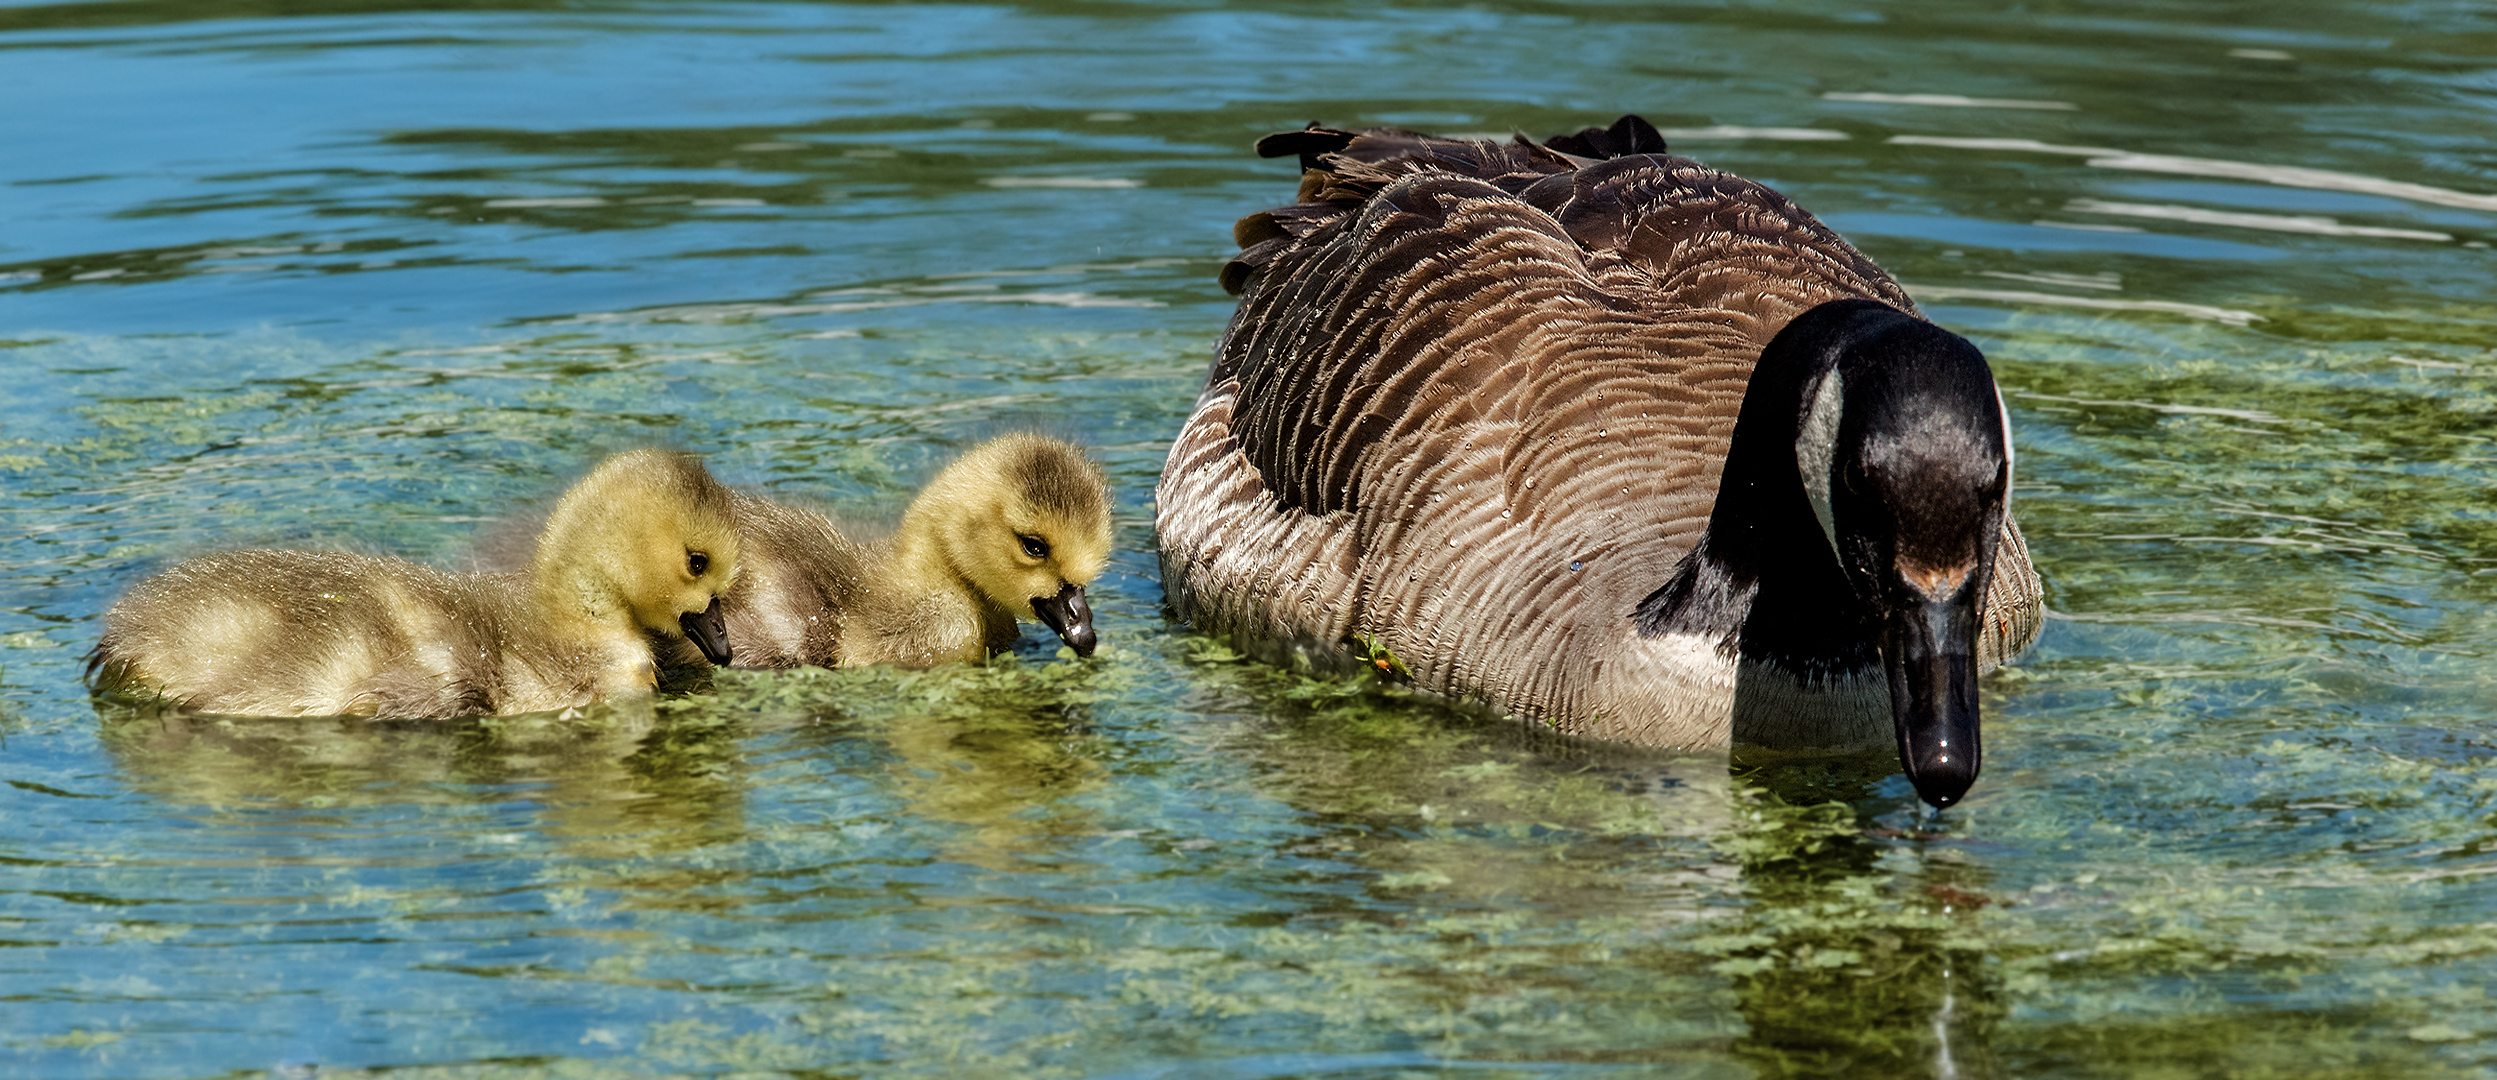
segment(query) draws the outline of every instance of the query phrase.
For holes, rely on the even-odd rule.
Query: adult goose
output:
[[[2041,587],[2009,510],[2012,452],[2005,410],[1983,355],[1966,341],[1926,322],[1898,283],[1811,215],[1766,187],[1669,154],[1645,120],[1627,118],[1539,144],[1444,139],[1390,128],[1351,133],[1314,126],[1261,140],[1262,156],[1298,155],[1304,170],[1298,203],[1243,218],[1222,282],[1242,297],[1198,402],[1173,446],[1156,497],[1161,560],[1170,603],[1199,629],[1281,648],[1318,664],[1372,662],[1436,693],[1479,700],[1565,733],[1650,746],[1857,749],[1894,744],[1920,797],[1941,808],[1964,796],[1981,766],[1977,677],[2027,647],[2040,626]]]

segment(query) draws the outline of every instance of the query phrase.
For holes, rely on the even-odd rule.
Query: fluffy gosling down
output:
[[[153,699],[206,712],[250,715],[430,718],[556,710],[649,693],[655,683],[653,640],[680,642],[721,664],[732,658],[720,623],[719,598],[736,578],[740,547],[728,492],[691,454],[639,449],[610,457],[564,494],[540,531],[528,568],[512,573],[450,573],[396,559],[330,552],[243,550],[192,559],[138,585],[105,614],[106,629],[89,660],[90,681],[98,692]]]
[[[1090,656],[1098,642],[1084,588],[1104,569],[1112,542],[1108,485],[1098,467],[1072,444],[1035,435],[1011,434],[980,444],[941,472],[908,507],[892,537],[872,544],[847,538],[821,513],[739,492],[732,503],[743,559],[740,577],[724,598],[721,612],[737,666],[757,668],[891,664],[928,666],[1009,651],[1019,638],[1018,618],[1038,618],[1079,655]],[[671,664],[692,660],[681,644]]]

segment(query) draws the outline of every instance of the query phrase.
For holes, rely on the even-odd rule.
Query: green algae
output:
[[[414,725],[107,714],[95,729],[119,790],[244,846],[215,880],[236,907],[89,917],[85,949],[251,949],[257,908],[294,908],[416,948],[452,926],[531,943],[517,954],[368,966],[414,1004],[457,1002],[470,986],[547,986],[603,1017],[561,1035],[579,1054],[394,1068],[421,1075],[603,1075],[632,1060],[783,1075],[1078,1076],[1265,1055],[1279,1039],[1350,1074],[1695,1070],[1763,1075],[1900,1074],[2292,1074],[2306,1062],[2355,1075],[2465,1075],[2484,1065],[2496,1027],[2477,988],[2497,966],[2497,922],[2471,900],[2497,847],[2496,749],[2476,723],[2488,675],[2470,656],[2484,627],[2475,484],[2452,460],[2472,456],[2470,385],[2372,359],[2379,346],[2250,351],[2232,332],[2026,316],[1989,331],[2023,441],[2021,507],[2056,611],[2039,651],[1988,681],[1988,769],[1975,798],[1933,822],[1918,816],[1885,755],[1830,761],[1644,754],[1582,744],[1408,690],[1389,671],[1320,679],[1252,662],[1218,641],[1153,628],[1150,603],[1103,591],[1105,646],[1086,662],[1046,649],[949,669],[732,672],[645,709]],[[297,389],[221,411],[149,406],[93,430],[131,454],[236,440],[287,475],[289,444],[246,441],[264,426],[309,421],[412,444],[490,438],[477,403],[506,400],[554,446],[595,429],[583,413],[528,399],[547,375],[622,407],[707,370],[716,345],[606,354],[668,357],[612,373],[567,368],[582,342],[546,340],[499,352],[468,375],[362,388],[366,360],[327,357]],[[744,467],[845,506],[886,506],[925,469],[895,411],[865,394],[830,448],[775,424]],[[77,898],[179,893],[149,857],[90,843],[37,884]],[[487,524],[407,518],[356,522],[358,543],[457,553]],[[560,482],[553,450],[446,491],[445,513]],[[0,701],[67,662],[56,630],[24,629]],[[80,560],[149,558],[142,529],[86,540]],[[268,508],[309,489],[280,481],[235,521],[282,536]],[[11,744],[67,723],[41,694]],[[256,847],[272,826],[319,839],[273,860]],[[483,894],[426,867],[501,867]],[[1150,477],[1151,446],[1122,468],[1123,506]],[[2344,492],[2411,475],[2399,492],[2351,507]],[[34,774],[24,782],[89,795],[94,780]],[[103,1056],[148,1044],[138,1031],[79,1049]],[[2335,572],[2284,571],[2286,552]]]
[[[2476,192],[2488,185],[2452,133],[2482,129],[2470,19],[2438,11],[2311,5],[2221,26],[2191,16],[1952,9],[1285,11],[760,7],[544,12],[386,12],[344,3],[313,19],[156,5],[51,5],[8,17],[13,65],[83,89],[35,112],[118,134],[12,160],[14,203],[44,215],[0,268],[13,407],[0,417],[0,737],[0,949],[12,986],[0,1049],[24,1075],[787,1076],[2469,1076],[2497,1069],[2496,742],[2489,734],[2491,370],[2484,214],[2270,184],[2185,182],[2068,156],[1889,143],[1938,133],[2317,167]],[[2249,326],[2004,299],[1928,308],[1988,350],[2014,416],[2021,514],[2050,594],[2041,645],[1985,684],[1987,771],[1966,803],[1929,818],[1887,760],[1641,754],[1584,745],[1408,692],[1392,675],[1320,680],[1259,665],[1163,621],[1151,548],[1152,482],[1231,307],[1213,281],[1230,221],[1289,194],[1291,165],[1248,156],[1255,135],[1309,121],[1563,131],[1631,107],[1677,129],[1675,150],[1776,182],[1908,281],[2246,310]],[[1012,661],[931,671],[734,672],[645,707],[437,724],[264,721],[97,709],[77,681],[96,615],[136,577],[198,550],[255,544],[341,545],[459,567],[604,449],[657,442],[706,452],[724,477],[865,519],[888,516],[946,454],[1000,427],[1058,423],[1096,448],[1117,486],[1119,547],[1095,594],[1104,648],[1076,663],[1037,635]],[[2454,243],[2391,242],[2160,220],[2136,234],[2030,227],[2078,197],[2214,207],[2448,232]],[[114,86],[161,63],[252,125],[167,124]],[[1995,110],[1829,99],[1829,91],[1932,89],[2077,106]],[[366,89],[405,74],[479,90],[489,109]],[[1823,133],[1812,140],[1707,134],[1722,125]],[[1275,64],[1280,39],[1324,62]]]

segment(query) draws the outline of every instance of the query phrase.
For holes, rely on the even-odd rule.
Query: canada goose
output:
[[[726,635],[738,666],[756,668],[890,664],[927,666],[1010,650],[1018,639],[1017,616],[1037,617],[1080,655],[1090,656],[1098,642],[1084,588],[1105,567],[1112,541],[1107,484],[1098,468],[1073,444],[1030,434],[1010,434],[984,442],[944,469],[909,506],[891,538],[868,544],[845,537],[825,515],[742,492],[733,496],[732,511],[741,540],[742,570],[721,604]],[[690,662],[690,651],[678,645],[673,663]]]
[[[1894,744],[1921,797],[1939,807],[1959,800],[1979,771],[1977,676],[2027,647],[2039,629],[2042,590],[2008,510],[2012,457],[2006,413],[1981,353],[1922,319],[1898,283],[1813,217],[1766,187],[1672,156],[1645,120],[1623,120],[1539,145],[1445,139],[1399,130],[1287,132],[1260,141],[1263,156],[1301,155],[1301,202],[1242,219],[1224,285],[1242,296],[1201,397],[1173,446],[1156,496],[1164,585],[1177,611],[1200,628],[1338,663],[1370,661],[1442,694],[1474,698],[1566,733],[1661,747],[1862,748]]]
[[[650,692],[656,671],[649,634],[691,640],[718,663],[731,659],[719,627],[718,601],[736,575],[738,539],[729,519],[730,495],[691,454],[639,449],[610,457],[564,494],[543,526],[528,568],[511,574],[450,573],[396,559],[331,552],[248,550],[200,556],[141,583],[105,613],[106,630],[89,658],[89,676],[97,691],[156,699],[206,712],[282,716],[348,715],[423,718],[560,709]]]

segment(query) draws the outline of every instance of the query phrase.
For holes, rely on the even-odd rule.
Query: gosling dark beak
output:
[[[1888,677],[1895,728],[1902,765],[1921,798],[1938,809],[1955,805],[1973,785],[1981,766],[1980,719],[1974,646],[1977,633],[1976,589],[1972,587],[1945,601],[1909,604],[1889,612],[1884,621],[1881,650]]]
[[[721,599],[715,596],[703,612],[680,615],[680,624],[686,635],[713,665],[728,666],[732,657],[732,649],[726,629]]]
[[[1082,587],[1068,582],[1054,597],[1032,599],[1031,604],[1038,618],[1060,636],[1063,641],[1081,657],[1088,657],[1093,654],[1098,640],[1092,622],[1092,614]]]

